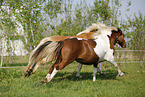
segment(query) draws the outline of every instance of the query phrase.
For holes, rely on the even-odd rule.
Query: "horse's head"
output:
[[[126,42],[124,38],[124,34],[122,33],[121,29],[118,28],[118,31],[111,31],[114,33],[115,43],[117,43],[123,48],[127,47],[126,46]]]

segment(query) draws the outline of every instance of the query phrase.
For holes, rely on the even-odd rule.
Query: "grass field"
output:
[[[142,68],[139,67],[141,66],[137,63],[123,65],[122,63],[120,66],[121,70],[126,74],[122,77],[118,77],[117,74],[117,70],[112,65],[107,63],[102,69],[105,74],[105,75],[101,76],[97,73],[97,81],[95,82],[92,81],[93,67],[91,66],[86,66],[84,65],[82,69],[81,74],[83,77],[83,79],[76,78],[75,76],[77,69],[77,65],[76,63],[72,63],[64,69],[59,72],[54,78],[51,82],[44,85],[40,82],[42,78],[44,78],[48,72],[48,71],[50,67],[48,66],[41,66],[36,73],[31,76],[27,78],[23,78],[22,76],[24,71],[24,68],[0,68],[0,97],[145,97],[145,64],[144,62]]]

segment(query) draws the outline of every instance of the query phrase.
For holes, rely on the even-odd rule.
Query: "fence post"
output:
[[[2,68],[3,60],[3,53],[2,51],[1,60],[1,66]]]
[[[3,55],[4,43],[2,41],[2,48],[1,59],[1,66],[2,68],[3,60]]]
[[[143,54],[141,50],[140,51],[140,60],[143,61]],[[140,68],[142,68],[142,62],[140,62]]]

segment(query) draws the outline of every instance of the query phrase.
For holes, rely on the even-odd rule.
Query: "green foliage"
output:
[[[5,31],[4,36],[13,40],[18,39],[24,40],[23,41],[27,49],[29,50],[31,48],[27,48],[31,46],[34,47],[34,45],[38,44],[38,41],[34,39],[38,39],[38,40],[42,39],[43,31],[44,26],[41,17],[42,17],[41,12],[41,3],[39,3],[39,0],[37,2],[36,0],[31,2],[32,1],[12,1],[6,0],[3,5],[3,6],[8,8],[3,9],[2,8],[0,9],[5,11],[4,12],[2,15],[2,29]],[[17,28],[19,28],[22,27],[21,30],[25,30],[19,32],[18,33]],[[6,28],[7,26],[7,30]]]
[[[55,16],[56,18],[58,13],[62,13],[61,9],[63,1],[64,0],[48,0],[48,1],[45,5],[44,10],[48,15],[49,13],[49,15],[52,20]]]
[[[130,17],[126,22],[119,18],[121,18],[121,0],[95,0],[93,6],[88,5],[86,1],[87,0],[83,0],[77,4],[73,4],[73,0],[28,0],[3,0],[0,2],[0,6],[4,6],[8,8],[4,9],[1,7],[0,25],[0,29],[4,32],[2,36],[6,38],[6,40],[14,40],[18,39],[22,40],[25,46],[25,47],[29,52],[37,46],[37,45],[44,37],[56,35],[66,35],[64,36],[72,35],[72,36],[82,31],[87,27],[91,25],[91,23],[102,22],[108,25],[109,26],[114,26],[118,27],[119,26],[124,31],[128,31],[127,36],[127,38],[132,38],[130,42],[131,42],[131,44],[130,48],[135,49],[140,49],[140,48],[142,44],[144,44],[144,37],[143,39],[144,31],[144,19],[143,14],[142,16],[140,12],[140,16],[138,18],[135,14],[133,19],[132,21]],[[126,11],[129,11],[129,7],[131,6],[131,1],[129,1],[128,4]],[[134,42],[138,41],[140,45],[140,46],[137,46]],[[137,32],[143,33],[139,35],[138,35]],[[21,31],[18,31],[18,28],[21,28]],[[144,49],[144,46],[141,48],[142,49]],[[139,38],[134,38],[137,36]],[[128,29],[132,29],[131,31]],[[134,48],[137,47],[139,48]]]
[[[129,45],[130,50],[131,49],[137,49],[144,50],[145,48],[145,44],[144,46],[145,42],[145,15],[143,18],[143,16],[139,11],[139,16],[136,16],[136,14],[134,14],[134,18],[132,19],[131,20],[128,16],[128,21],[124,26],[124,28],[126,28],[128,32],[126,33],[128,34],[126,34],[129,39],[130,37],[130,43],[132,45]]]
[[[109,4],[109,0],[96,0],[94,3],[94,8],[92,8],[92,12],[93,14],[96,18],[97,21],[100,17],[100,21],[105,21],[111,18],[111,10]]]

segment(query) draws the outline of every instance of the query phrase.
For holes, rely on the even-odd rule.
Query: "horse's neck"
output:
[[[110,44],[110,48],[113,49],[114,49],[114,45],[116,44],[115,39],[112,37],[108,36],[109,38]]]
[[[103,34],[96,36],[95,37],[95,41],[103,42],[103,44],[110,45],[110,48],[113,49],[114,49],[115,39],[107,35],[101,35]]]

